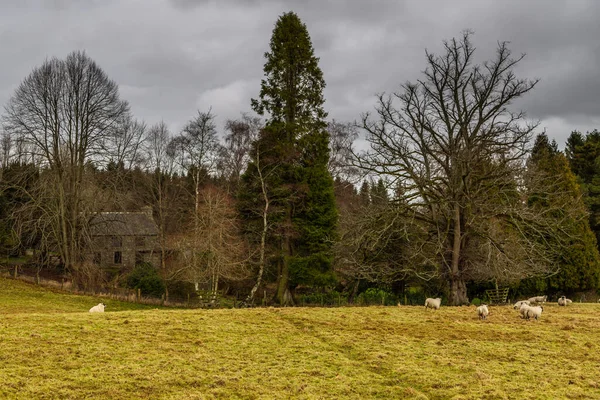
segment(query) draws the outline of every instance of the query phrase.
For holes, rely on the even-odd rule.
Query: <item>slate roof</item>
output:
[[[94,216],[90,222],[90,236],[154,236],[158,235],[158,229],[151,215],[146,212],[102,212]]]

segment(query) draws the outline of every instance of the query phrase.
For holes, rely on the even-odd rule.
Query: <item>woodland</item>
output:
[[[596,296],[600,287],[600,131],[572,132],[563,149],[520,110],[514,109],[513,102],[535,90],[538,80],[519,77],[514,71],[525,55],[513,56],[507,42],[499,42],[492,59],[479,61],[470,31],[444,42],[440,54],[426,52],[420,79],[402,83],[377,97],[376,107],[350,121],[329,120],[323,91],[326,82],[305,24],[291,11],[277,19],[267,50],[260,90],[238,117],[218,127],[212,110],[198,110],[177,133],[165,121],[150,126],[135,117],[115,83],[87,53],[76,50],[63,59],[51,58],[34,68],[17,87],[2,112],[0,154],[0,265],[19,259],[38,274],[51,271],[84,288],[111,286],[136,288],[149,296],[197,294],[200,290],[236,299],[239,305],[328,305],[366,302],[416,304],[429,295],[440,295],[448,304],[461,305],[483,296],[484,289],[509,287],[515,295],[545,293],[549,295]],[[137,211],[150,206],[159,232],[156,245],[161,265],[140,265],[129,271],[101,269],[84,257],[91,240],[89,221],[100,212]],[[356,146],[358,137],[364,138],[365,146]]]

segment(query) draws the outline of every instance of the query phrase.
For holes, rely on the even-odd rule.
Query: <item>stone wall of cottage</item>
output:
[[[160,255],[158,251],[157,240],[156,236],[128,236],[102,236],[94,238],[92,245],[92,250],[87,258],[93,263],[100,266],[114,268],[129,269],[133,268],[138,260],[144,262],[149,262],[156,267],[160,267]]]

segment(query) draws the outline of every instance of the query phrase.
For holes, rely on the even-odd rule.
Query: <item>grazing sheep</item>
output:
[[[526,318],[526,316],[527,310],[531,308],[528,304],[522,303],[519,309],[519,312],[521,316],[521,318]]]
[[[543,306],[538,306],[534,307],[529,307],[526,311],[525,316],[528,321],[531,318],[535,318],[533,319],[538,320],[541,315],[543,310]]]
[[[531,304],[529,300],[524,300],[522,301],[518,301],[514,304],[513,308],[516,310],[520,309],[520,308],[522,304],[526,304],[526,305],[530,306]]]
[[[440,308],[441,302],[441,298],[427,298],[425,302],[425,308],[432,308],[436,310],[437,310]]]
[[[489,314],[489,309],[488,311],[487,305],[483,304],[478,307],[477,308],[477,312],[480,320],[485,320]]]
[[[538,296],[529,298],[528,301],[531,303],[545,303],[547,299],[547,296],[545,295],[543,296]]]
[[[566,299],[566,303],[567,305],[572,303],[572,300],[568,299]]]
[[[99,303],[99,304],[93,307],[88,311],[91,313],[103,313],[106,306],[104,303]]]

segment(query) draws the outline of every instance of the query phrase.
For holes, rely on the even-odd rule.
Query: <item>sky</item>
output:
[[[374,110],[377,94],[398,91],[401,84],[419,79],[426,66],[425,50],[440,54],[443,41],[460,36],[465,29],[474,31],[473,42],[477,49],[476,58],[483,61],[492,57],[499,41],[509,41],[514,55],[527,54],[516,70],[518,77],[540,79],[538,86],[513,106],[522,111],[562,147],[571,130],[590,131],[600,126],[600,1],[596,0],[352,0],[214,0],[0,0],[0,104],[5,105],[19,83],[37,66],[52,57],[63,58],[73,50],[85,50],[119,86],[121,97],[129,101],[133,115],[151,125],[163,120],[175,134],[199,111],[211,110],[217,117],[218,130],[222,131],[225,121],[251,111],[250,98],[258,98],[266,52],[275,22],[283,12],[295,11],[306,25],[327,84],[324,94],[329,119],[351,122]]]

